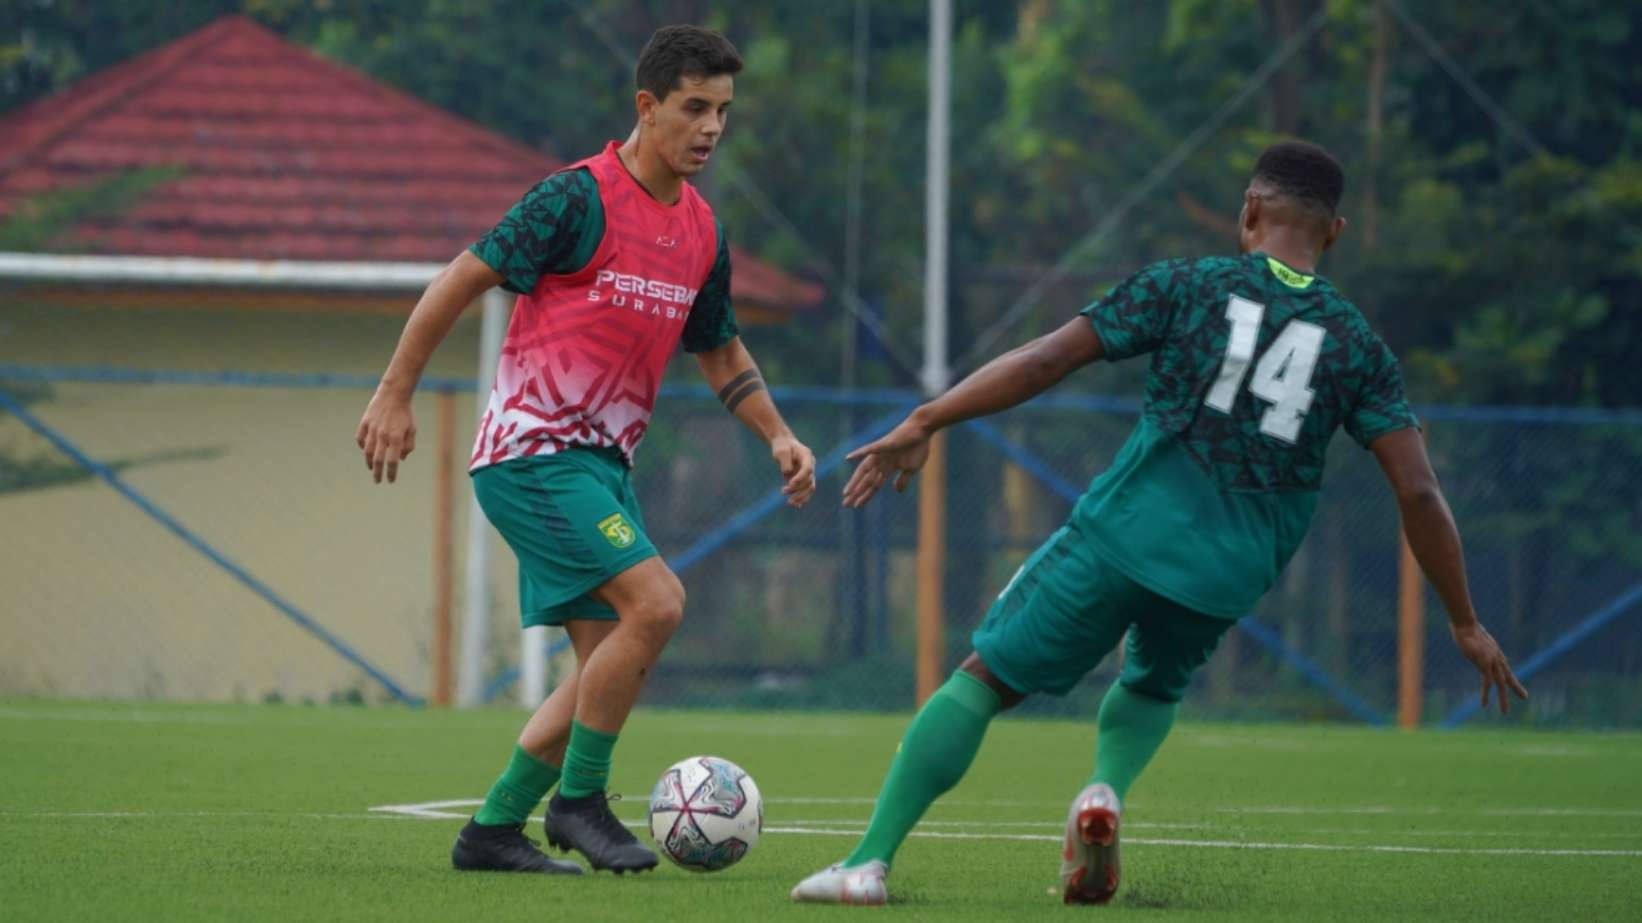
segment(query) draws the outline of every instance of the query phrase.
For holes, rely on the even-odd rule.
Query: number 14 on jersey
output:
[[[1271,405],[1261,417],[1260,432],[1290,443],[1296,442],[1301,425],[1315,395],[1310,383],[1325,336],[1325,330],[1319,326],[1302,320],[1291,320],[1272,342],[1255,367],[1249,390],[1254,396]],[[1238,392],[1253,360],[1266,305],[1232,294],[1226,315],[1231,324],[1226,351],[1219,374],[1204,402],[1209,407],[1228,415],[1232,412]]]

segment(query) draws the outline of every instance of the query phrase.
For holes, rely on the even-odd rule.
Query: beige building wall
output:
[[[28,409],[98,461],[114,465],[129,484],[417,696],[429,692],[433,603],[434,397],[417,397],[418,447],[393,486],[372,484],[352,437],[369,391],[63,383]],[[381,686],[103,482],[93,479],[0,493],[0,695],[224,700],[386,698]],[[272,311],[38,308],[0,291],[0,363],[378,375],[393,348],[404,316]],[[493,535],[492,666],[515,662],[518,642],[513,560]],[[462,473],[472,436],[474,395],[457,395],[457,611],[470,489]],[[477,357],[477,317],[470,311],[436,357],[429,375],[472,377]],[[0,416],[0,455],[15,461],[68,461],[11,416]]]

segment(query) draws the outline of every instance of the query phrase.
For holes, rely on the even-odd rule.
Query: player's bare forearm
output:
[[[434,350],[449,332],[463,309],[481,293],[501,282],[501,277],[472,254],[464,252],[436,276],[419,300],[407,322],[388,367],[367,406],[356,432],[356,443],[363,452],[365,464],[376,482],[396,480],[398,464],[414,450],[416,429],[410,398]]]
[[[966,420],[999,412],[1027,401],[1057,384],[1072,372],[1102,357],[1103,347],[1091,324],[1080,315],[1060,328],[993,359],[945,393],[915,410],[911,419],[930,433]]]
[[[754,360],[740,338],[736,337],[717,349],[697,354],[697,359],[709,386],[727,410],[767,443],[779,437],[792,435],[773,402]]]
[[[1502,714],[1508,712],[1510,694],[1527,699],[1527,690],[1512,671],[1508,657],[1478,619],[1470,599],[1459,532],[1433,471],[1419,430],[1408,428],[1380,436],[1369,445],[1396,495],[1405,533],[1412,553],[1441,598],[1449,618],[1452,637],[1463,655],[1478,669],[1481,678],[1480,703],[1486,709],[1494,692]]]
[[[1431,466],[1419,430],[1406,429],[1384,435],[1374,441],[1371,447],[1395,493],[1405,533],[1415,559],[1437,592],[1454,627],[1474,625],[1477,619],[1469,593],[1460,534]]]
[[[884,484],[892,480],[897,491],[904,490],[928,460],[930,436],[946,426],[1015,406],[1049,389],[1075,370],[1104,356],[1104,347],[1090,323],[1080,315],[1053,332],[995,358],[947,392],[920,407],[886,435],[850,452],[846,459],[860,462],[843,489],[843,505],[857,509],[870,500]]]
[[[399,397],[410,397],[434,351],[447,335],[464,309],[478,296],[501,282],[502,277],[471,253],[464,251],[433,279],[412,311],[378,389]]]
[[[803,507],[815,491],[815,462],[813,452],[796,438],[779,413],[753,358],[738,336],[717,349],[697,354],[697,359],[710,387],[729,411],[770,446],[772,456],[786,481],[783,490],[792,506]]]
[[[793,433],[780,414],[767,389],[761,388],[741,401],[733,411],[733,415],[768,444],[780,438],[793,438]]]
[[[1447,612],[1451,624],[1458,626],[1474,624],[1477,619],[1469,594],[1460,536],[1449,506],[1439,489],[1398,497],[1398,504],[1405,532],[1414,557],[1436,590]]]

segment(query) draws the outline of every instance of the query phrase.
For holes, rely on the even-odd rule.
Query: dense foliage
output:
[[[1179,0],[1151,5],[1026,0],[1016,5],[959,3],[955,28],[952,197],[953,357],[964,367],[1052,323],[1132,269],[1157,258],[1226,249],[1241,181],[1259,149],[1274,138],[1297,133],[1330,146],[1347,162],[1350,231],[1326,270],[1363,305],[1406,361],[1417,397],[1438,401],[1634,405],[1642,391],[1642,366],[1627,357],[1642,328],[1642,8],[1585,0],[1492,7],[1446,0],[1412,6],[1390,0]],[[927,9],[912,0],[724,5],[695,0],[509,0],[483,5],[440,0],[181,0],[166,4],[15,0],[0,8],[0,109],[12,107],[232,12],[246,13],[294,40],[542,149],[572,158],[629,128],[632,58],[655,25],[689,19],[723,28],[748,58],[726,148],[705,184],[739,242],[776,262],[823,276],[837,293],[854,277],[865,303],[884,316],[893,346],[860,344],[857,382],[910,385],[919,350]],[[843,339],[859,327],[822,321],[778,334],[766,349],[788,380],[837,383]],[[1067,254],[1067,271],[1036,308],[971,349],[999,316]],[[1133,377],[1087,376],[1090,386],[1125,388]],[[859,209],[849,207],[852,165],[859,164]]]

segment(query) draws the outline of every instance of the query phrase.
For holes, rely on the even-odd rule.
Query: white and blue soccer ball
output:
[[[723,870],[741,860],[757,841],[763,826],[762,798],[755,782],[744,770],[728,760],[711,756],[696,756],[678,762],[663,772],[651,796],[648,818],[652,837],[663,854],[684,869],[700,872]]]

